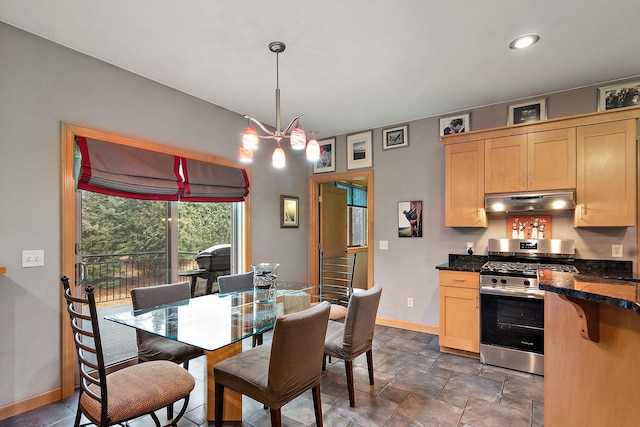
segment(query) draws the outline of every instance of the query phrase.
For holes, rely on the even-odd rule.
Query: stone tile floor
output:
[[[543,377],[481,364],[478,360],[439,352],[438,337],[434,335],[381,326],[377,326],[374,341],[375,386],[369,386],[365,356],[358,358],[355,362],[356,408],[349,407],[343,361],[334,359],[328,366],[321,383],[324,426],[330,427],[371,427],[375,426],[396,427],[431,426],[479,427],[522,427],[542,426],[544,417],[543,388]],[[73,425],[78,393],[74,397],[1,421],[0,427],[17,426],[64,427]],[[179,427],[213,426],[206,421],[203,386],[204,358],[191,361],[190,370],[197,381],[196,389],[192,392],[187,413],[179,423]],[[283,427],[315,426],[311,393],[307,392],[282,408]],[[270,425],[269,411],[253,400],[243,397],[243,423],[225,423],[225,426],[265,427]],[[144,427],[155,425],[149,416],[131,422],[130,427]],[[165,415],[164,411],[158,411],[160,418]]]

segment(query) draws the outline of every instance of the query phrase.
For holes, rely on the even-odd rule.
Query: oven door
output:
[[[504,347],[533,353],[544,354],[544,298],[529,298],[499,294],[485,294],[481,292],[481,344],[486,345]]]

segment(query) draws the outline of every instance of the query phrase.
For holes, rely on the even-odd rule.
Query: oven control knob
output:
[[[523,283],[525,287],[529,287],[531,283],[530,282],[529,280],[524,280],[524,283]]]
[[[503,285],[507,283],[507,280],[505,279],[500,279],[502,280],[500,281],[502,285],[503,283]]]
[[[492,278],[491,281],[494,285],[495,284],[497,283],[497,279],[496,278]]]

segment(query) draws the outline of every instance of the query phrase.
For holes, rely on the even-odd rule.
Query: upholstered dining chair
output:
[[[248,291],[253,289],[253,284],[254,272],[248,272],[244,273],[219,276],[217,280],[220,294],[232,293],[233,292]],[[252,348],[263,343],[263,334],[258,334],[252,336]]]
[[[324,347],[323,370],[326,370],[326,356],[333,357],[344,360],[345,364],[346,375],[350,406],[355,408],[355,400],[353,370],[353,360],[362,354],[366,353],[370,385],[374,385],[373,362],[372,344],[376,317],[382,290],[381,286],[377,285],[369,290],[355,293],[350,296],[344,323],[331,320],[328,325]]]
[[[177,416],[170,420],[169,426],[176,426],[187,408],[190,392],[195,388],[195,380],[189,372],[174,363],[166,361],[157,361],[129,366],[111,373],[107,375],[103,355],[103,351],[94,293],[94,288],[90,286],[85,289],[86,298],[72,296],[68,277],[64,275],[61,279],[63,286],[80,370],[80,393],[74,426],[79,426],[83,414],[91,423],[101,427],[124,423],[132,419],[147,415],[151,416],[156,426],[161,426],[155,411],[172,405],[183,398],[185,400]]]
[[[215,365],[213,371],[215,386],[215,427],[222,427],[224,392],[226,387],[260,402],[266,407],[270,408],[271,423],[272,427],[281,427],[281,408],[296,397],[308,390],[312,390],[316,422],[317,427],[322,427],[322,414],[320,388],[320,380],[322,372],[322,360],[324,341],[329,318],[330,306],[329,302],[323,302],[305,310],[277,317],[271,342],[245,351]]]
[[[147,362],[157,360],[164,360],[180,364],[188,371],[190,360],[203,355],[204,351],[199,348],[173,340],[136,329],[136,334],[139,362]],[[131,290],[132,305],[134,310],[144,309],[189,299],[191,294],[189,281],[139,288],[135,288]],[[172,418],[174,409],[170,405],[167,409],[167,417]]]
[[[239,291],[245,291],[253,289],[253,279],[254,275],[253,272],[246,272],[248,273],[243,273],[228,275],[224,275],[217,278],[219,290],[219,293],[222,294]]]

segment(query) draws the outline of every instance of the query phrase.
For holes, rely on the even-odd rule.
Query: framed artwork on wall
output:
[[[408,134],[408,125],[401,126],[382,130],[383,142],[383,150],[392,149],[394,148],[405,147],[409,145]]]
[[[440,119],[440,136],[461,133],[470,131],[470,113],[447,117]]]
[[[598,106],[597,110],[601,111],[632,106],[636,106],[640,105],[640,81],[634,81],[636,82],[631,82],[601,87],[598,90]]]
[[[422,237],[422,201],[407,201],[398,203],[398,237]]]
[[[543,99],[534,100],[518,104],[509,105],[508,110],[508,116],[507,125],[519,124],[538,121],[547,119],[546,104],[546,98],[541,98]]]
[[[356,134],[348,135],[347,138],[347,169],[358,169],[372,166],[372,131],[367,131]]]
[[[280,195],[280,228],[298,228],[299,224],[299,198],[295,196]]]
[[[335,138],[324,140],[318,142],[320,147],[320,156],[318,160],[314,163],[313,171],[314,173],[333,172],[335,171]]]

